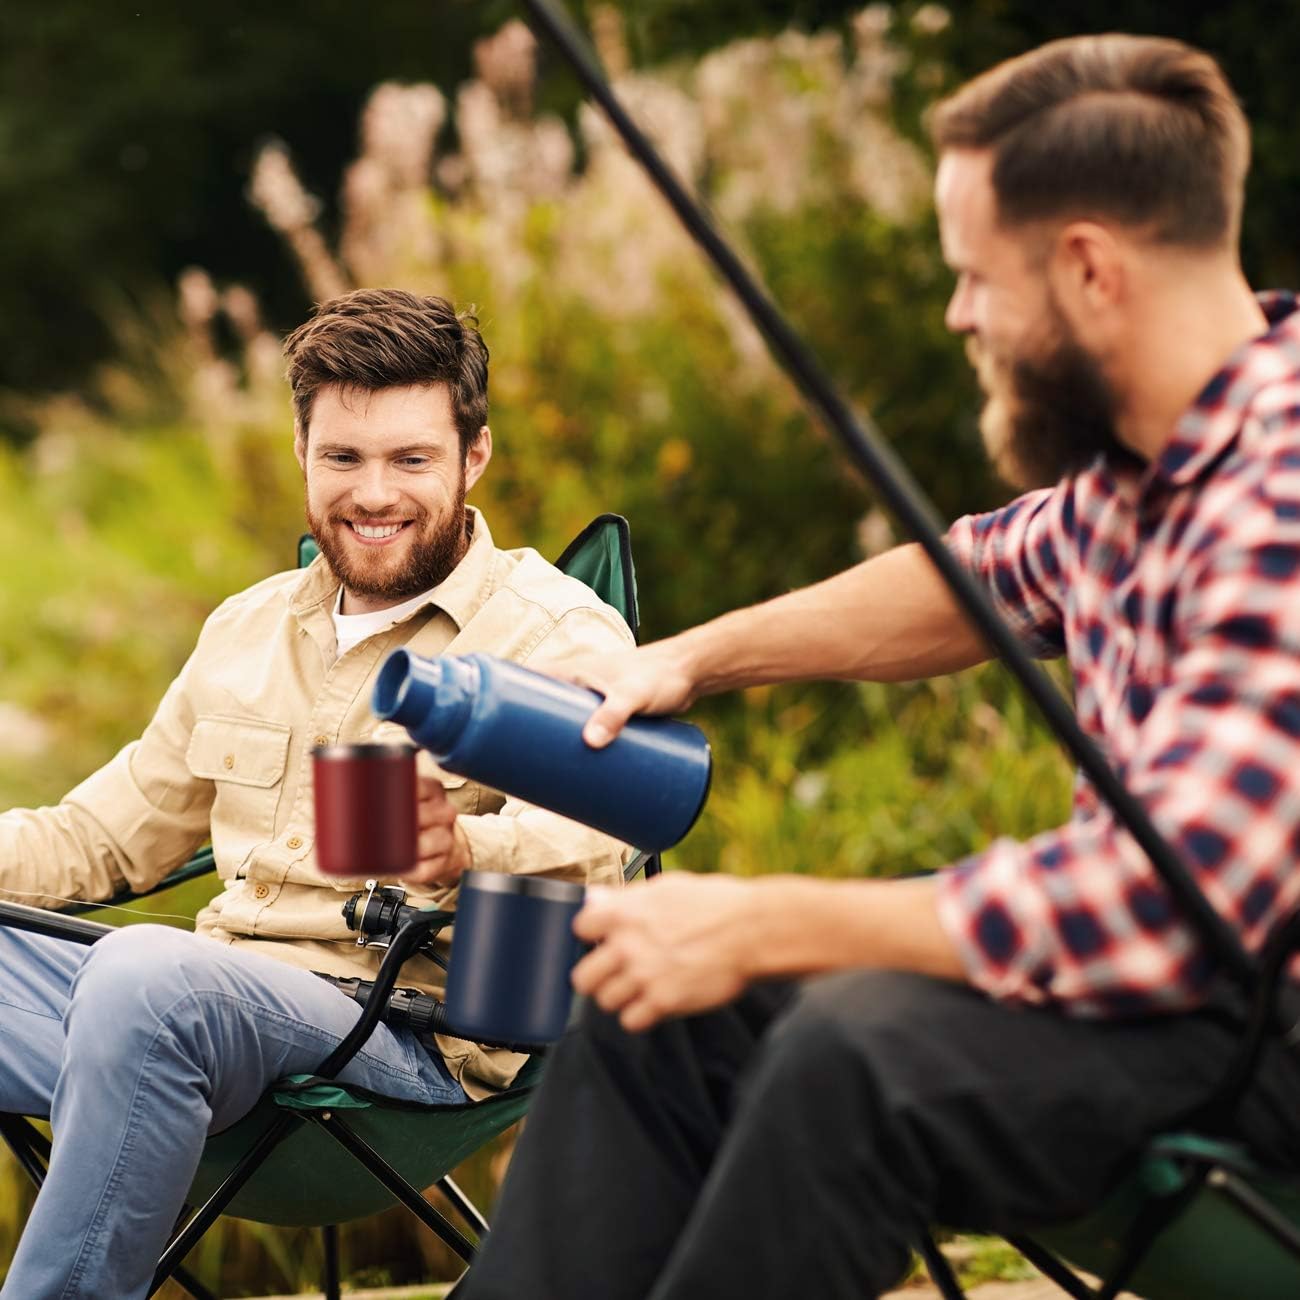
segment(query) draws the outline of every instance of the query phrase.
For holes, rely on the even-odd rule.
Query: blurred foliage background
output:
[[[475,304],[492,353],[493,467],[475,494],[501,545],[532,545],[553,557],[592,514],[615,509],[631,519],[648,638],[821,577],[896,541],[891,524],[806,412],[752,330],[564,72],[499,2],[325,1],[207,8],[7,0],[0,16],[0,466],[0,541],[10,559],[0,591],[0,798],[6,806],[51,802],[140,731],[208,612],[223,596],[291,563],[302,510],[278,340],[320,298],[352,285],[398,284]],[[975,389],[941,319],[950,281],[939,256],[920,119],[925,105],[975,70],[1053,36],[1114,27],[1183,35],[1220,56],[1254,119],[1257,158],[1246,220],[1247,267],[1258,284],[1295,283],[1299,161],[1288,140],[1296,112],[1300,9],[1270,8],[1267,25],[1224,5],[1010,0],[860,5],[823,0],[626,0],[575,6],[628,103],[808,337],[856,406],[872,413],[947,517],[1003,500],[978,450]],[[1066,814],[1070,772],[996,667],[910,687],[806,686],[748,692],[696,710],[715,742],[718,772],[707,813],[673,861],[694,870],[892,874],[941,865],[1003,834],[1027,835]],[[225,1223],[192,1263],[225,1296],[310,1285],[318,1262],[308,1237]],[[403,1282],[455,1272],[440,1250],[396,1218],[347,1232],[347,1267],[354,1280]],[[0,1262],[9,1257],[28,1201],[15,1169],[0,1163]],[[475,1158],[461,1178],[489,1203],[509,1142]],[[158,905],[182,919],[201,892]]]

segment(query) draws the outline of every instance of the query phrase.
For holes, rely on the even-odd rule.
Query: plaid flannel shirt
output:
[[[1249,949],[1257,951],[1272,924],[1300,903],[1300,385],[1300,312],[1293,294],[1262,295],[1271,330],[1238,350],[1179,420],[1160,457],[1149,465],[1101,460],[1053,488],[1026,494],[999,511],[958,520],[947,536],[951,549],[987,587],[996,606],[1036,657],[1068,656],[1081,723]],[[1190,1007],[1200,1000],[1213,969],[1193,930],[1181,919],[1149,862],[1085,779],[1078,779],[1069,823],[1022,843],[1003,839],[941,874],[939,911],[974,984],[995,996],[1033,1003],[1056,1002],[1079,1014],[1119,1014]]]

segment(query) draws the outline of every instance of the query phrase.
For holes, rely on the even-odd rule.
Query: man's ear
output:
[[[467,451],[465,465],[465,476],[466,492],[470,490],[482,475],[491,459],[493,447],[490,427],[485,425],[480,428],[478,437]]]
[[[1097,222],[1075,221],[1064,226],[1058,234],[1048,267],[1049,281],[1059,304],[1076,328],[1086,329],[1089,323],[1101,321],[1122,305],[1129,288],[1125,251],[1114,231]]]
[[[305,476],[306,472],[306,461],[307,439],[306,430],[295,420],[294,443],[294,454]]]

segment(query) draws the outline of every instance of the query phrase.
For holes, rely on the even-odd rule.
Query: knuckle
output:
[[[603,1011],[614,1011],[621,1005],[621,1001],[617,995],[617,991],[606,984],[595,992],[594,999]]]

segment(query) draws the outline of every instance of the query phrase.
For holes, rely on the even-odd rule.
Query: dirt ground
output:
[[[972,1288],[967,1291],[968,1300],[1066,1300],[1065,1293],[1048,1280],[1040,1277],[1031,1280],[1014,1282],[990,1282]],[[880,1300],[940,1300],[940,1293],[930,1285],[914,1285],[887,1294]],[[1127,1293],[1123,1293],[1118,1300],[1136,1300]]]
[[[1040,1278],[1021,1282],[994,1282],[982,1284],[967,1291],[968,1300],[1063,1300],[1065,1294],[1046,1279]],[[909,1287],[888,1293],[882,1300],[940,1300],[940,1293],[930,1285]]]
[[[1047,1280],[1040,1278],[1021,1282],[991,1282],[974,1287],[967,1292],[968,1300],[1064,1300],[1064,1293]],[[368,1290],[360,1292],[344,1292],[345,1300],[432,1300],[443,1293],[442,1288],[415,1287],[409,1288]],[[914,1285],[889,1293],[880,1300],[939,1300],[939,1292],[929,1285]],[[299,1296],[265,1297],[264,1300],[322,1300],[320,1293]],[[1130,1296],[1120,1300],[1133,1300]]]

